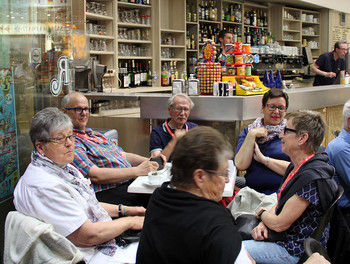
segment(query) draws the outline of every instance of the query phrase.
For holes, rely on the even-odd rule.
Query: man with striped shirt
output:
[[[84,176],[90,178],[98,200],[101,202],[130,205],[147,205],[147,198],[143,195],[127,193],[127,189],[133,179],[142,175],[146,175],[151,171],[157,170],[158,163],[151,161],[147,158],[136,154],[125,152],[111,140],[100,133],[96,132],[91,129],[86,127],[88,121],[90,110],[87,98],[81,93],[77,92],[73,92],[64,97],[61,104],[63,112],[69,115],[72,120],[76,137],[75,146],[75,157],[72,165],[78,168]]]

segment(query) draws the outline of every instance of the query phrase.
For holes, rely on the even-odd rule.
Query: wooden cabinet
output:
[[[305,46],[309,46],[311,48],[313,57],[318,57],[320,54],[320,13],[315,11],[293,8],[286,7],[282,6],[275,6],[271,8],[271,14],[273,14],[271,17],[273,22],[272,24],[271,31],[275,33],[275,37],[277,41],[281,42],[282,45],[297,47],[299,50],[299,55],[303,54],[301,48]]]
[[[311,48],[313,58],[317,58],[320,54],[321,56],[320,41],[320,31],[321,31],[320,27],[321,17],[319,12],[312,11],[306,10],[302,10],[301,18],[302,26],[302,46],[306,46]]]

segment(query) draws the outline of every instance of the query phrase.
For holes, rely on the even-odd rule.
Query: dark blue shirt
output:
[[[154,151],[161,151],[165,148],[172,138],[171,134],[168,132],[165,126],[165,122],[163,124],[153,128],[150,137],[150,153]],[[185,129],[187,124],[189,130],[197,126],[197,124],[189,122],[188,123],[187,121],[183,127],[183,129]],[[174,133],[175,133],[175,129],[169,129]],[[167,120],[168,124],[171,119],[169,118],[168,118]]]
[[[330,51],[332,52],[326,52],[319,56],[315,63],[318,66],[320,70],[327,72],[333,72],[337,74],[336,77],[332,78],[324,77],[325,76],[316,75],[314,81],[313,85],[315,86],[326,85],[332,85],[337,77],[339,75],[340,71],[345,71],[345,60],[344,58],[336,60],[335,62],[334,57],[334,51]]]
[[[247,186],[257,191],[262,193],[269,194],[273,193],[277,191],[282,181],[283,177],[268,168],[262,163],[258,162],[253,158],[250,166],[246,171],[245,177]],[[281,140],[277,137],[271,141],[267,142],[263,144],[258,144],[262,154],[268,157],[276,159],[290,161],[289,156],[282,152],[281,147]],[[241,133],[239,137],[237,145],[236,154],[237,154],[241,147],[248,133],[248,128],[245,128]]]

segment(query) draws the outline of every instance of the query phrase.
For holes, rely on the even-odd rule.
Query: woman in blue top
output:
[[[290,162],[289,156],[282,152],[281,147],[281,141],[278,137],[285,127],[286,121],[284,118],[288,105],[288,95],[279,89],[272,89],[264,94],[262,101],[262,108],[263,118],[259,117],[255,121],[242,131],[239,137],[237,146],[236,155],[234,161],[238,170],[246,170],[245,178],[247,186],[265,194],[270,194],[276,192],[281,182],[286,169]]]

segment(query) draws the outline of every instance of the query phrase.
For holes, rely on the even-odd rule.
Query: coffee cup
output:
[[[163,179],[162,178],[158,171],[153,171],[148,173],[148,180],[150,184],[155,185],[161,184]]]

